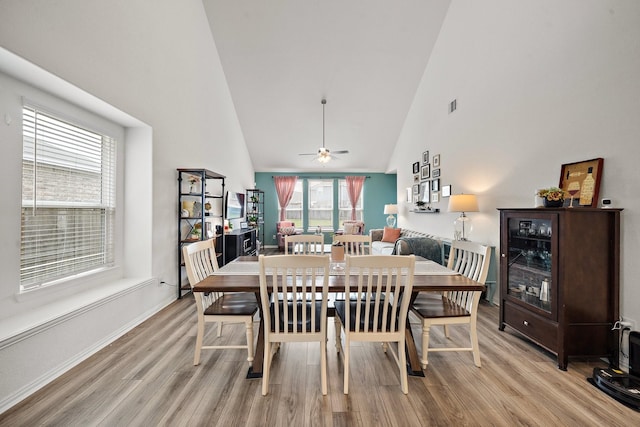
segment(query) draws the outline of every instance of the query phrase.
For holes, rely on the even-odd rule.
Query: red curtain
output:
[[[352,208],[351,215],[351,220],[356,220],[356,207],[361,194],[362,189],[366,176],[346,176],[347,189]]]
[[[286,209],[291,199],[295,189],[295,185],[298,177],[296,176],[274,176],[275,186],[279,202],[280,208],[280,221],[286,220]]]

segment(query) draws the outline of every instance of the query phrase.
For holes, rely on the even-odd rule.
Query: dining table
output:
[[[211,275],[191,287],[193,292],[245,292],[254,293],[258,302],[260,302],[260,288],[259,265],[257,256],[241,256],[223,266]],[[433,261],[417,257],[415,265],[413,288],[410,305],[421,292],[466,291],[484,291],[486,286]],[[417,349],[409,321],[407,315],[406,339],[407,369],[410,376],[424,376]],[[263,308],[260,306],[260,326],[258,332],[254,358],[247,374],[247,378],[262,378],[264,351]],[[328,290],[330,294],[345,293],[345,263],[331,263]],[[356,276],[350,276],[352,280],[349,287],[353,292],[357,290]]]

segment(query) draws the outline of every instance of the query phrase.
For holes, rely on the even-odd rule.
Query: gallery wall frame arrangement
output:
[[[419,161],[412,164],[413,185],[407,189],[407,202],[415,204],[419,208],[411,212],[439,212],[439,209],[432,209],[430,204],[440,202],[440,198],[451,197],[451,185],[440,187],[441,167],[441,154],[436,154],[431,156],[430,150],[424,150]]]

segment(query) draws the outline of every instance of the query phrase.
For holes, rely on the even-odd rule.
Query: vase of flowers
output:
[[[565,191],[557,187],[549,187],[549,188],[538,190],[538,196],[543,198],[543,202],[545,207],[562,207],[564,203],[565,195]]]
[[[200,181],[198,177],[194,176],[190,176],[189,179],[190,186],[189,189],[189,193],[195,193],[196,191],[196,184]]]

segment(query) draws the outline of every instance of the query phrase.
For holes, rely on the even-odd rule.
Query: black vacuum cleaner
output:
[[[627,374],[620,370],[613,368],[594,368],[593,375],[588,381],[618,401],[640,412],[640,332],[633,331],[629,333],[629,373]]]

